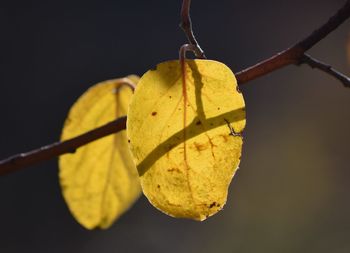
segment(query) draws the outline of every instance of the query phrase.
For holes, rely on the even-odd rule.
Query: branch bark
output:
[[[350,88],[350,78],[341,73],[333,68],[333,67],[314,58],[307,54],[304,54],[302,58],[301,59],[300,64],[305,64],[309,65],[312,68],[316,68],[332,76],[338,80],[342,83],[343,83],[344,87],[349,88]]]
[[[265,60],[243,70],[235,74],[239,85],[241,85],[277,70],[285,66],[293,64],[298,65],[305,63],[323,70],[342,81],[346,87],[350,87],[349,78],[342,74],[336,71],[328,65],[316,61],[304,53],[311,48],[333,31],[346,20],[350,17],[350,0],[348,0],[342,8],[323,25],[308,36],[291,47],[278,53],[275,55]],[[13,172],[40,162],[45,161],[62,154],[71,153],[78,148],[90,142],[118,132],[125,129],[126,125],[126,116],[117,119],[107,124],[69,140],[63,142],[59,142],[25,153],[12,156],[4,160],[0,161],[0,176]],[[193,34],[191,22],[189,14],[190,0],[183,0],[183,4],[181,12],[182,21],[181,25],[190,43],[202,51],[197,52],[197,57],[204,58],[204,52],[200,48]]]
[[[287,49],[280,52],[276,54],[270,58],[256,64],[241,71],[236,74],[237,81],[241,85],[247,82],[262,76],[288,65],[294,64],[299,65],[303,59],[304,53],[310,49],[316,44],[324,38],[330,33],[336,29],[345,21],[349,18],[350,14],[350,0],[348,0],[340,10],[334,15],[325,23],[307,37]]]
[[[61,142],[57,142],[40,148],[29,152],[15,155],[1,161],[0,162],[0,176],[7,174],[32,165],[40,162],[45,161],[64,154],[70,153],[74,153],[76,149],[87,144],[96,140],[118,132],[126,128],[126,116],[119,118],[100,127],[90,131],[71,139]]]

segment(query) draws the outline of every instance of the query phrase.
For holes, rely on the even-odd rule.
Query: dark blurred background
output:
[[[87,231],[77,224],[69,212],[60,193],[57,172],[57,161],[53,160],[4,177],[0,178],[0,252],[186,252],[330,252],[341,253],[350,252],[350,169],[350,131],[350,91],[328,75],[306,67],[290,66],[242,86],[247,106],[247,124],[243,157],[239,171],[232,183],[227,204],[224,210],[202,223],[168,217],[152,207],[144,197],[108,230]],[[0,158],[41,146],[58,140],[64,120],[71,105],[90,86],[101,81],[134,73],[141,75],[161,61],[177,58],[179,46],[185,42],[185,38],[178,26],[181,1],[102,1],[62,0],[58,1],[0,0],[0,99],[1,131]],[[271,55],[304,37],[326,20],[343,4],[346,0],[298,0],[202,1],[193,0],[192,12],[195,33],[208,57],[221,61],[237,71]],[[347,22],[315,47],[310,53],[350,75],[346,50],[350,24]]]

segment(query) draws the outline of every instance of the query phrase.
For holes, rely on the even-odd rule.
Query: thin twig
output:
[[[54,157],[68,153],[74,153],[76,149],[91,142],[96,140],[107,136],[111,134],[116,133],[126,128],[126,116],[117,119],[100,127],[90,131],[71,139],[61,142],[57,142],[40,148],[29,152],[15,155],[8,158],[4,160],[0,161],[0,176],[7,174],[32,165],[44,161],[51,159]]]
[[[348,0],[344,6],[326,23],[306,38],[293,46],[253,66],[243,70],[235,74],[239,84],[241,85],[285,66],[293,64],[301,64],[304,59],[304,53],[316,44],[334,30],[350,16],[350,0]],[[52,158],[62,154],[69,153],[78,148],[88,143],[125,129],[126,117],[122,117],[101,127],[95,129],[91,131],[69,140],[52,144],[29,152],[13,156],[4,160],[0,161],[0,176]],[[185,16],[189,13],[190,0],[184,0],[181,14],[183,22],[182,27],[185,27],[185,32],[191,44],[199,48],[197,41],[194,38],[189,15]]]
[[[337,79],[341,82],[343,83],[344,87],[350,88],[350,78],[341,73],[333,68],[333,67],[314,58],[307,54],[304,54],[300,62],[300,64],[306,64],[310,66],[312,68],[316,68],[323,71]]]
[[[192,24],[189,12],[190,10],[191,0],[183,0],[181,11],[181,21],[180,26],[184,32],[190,44],[195,46],[196,48],[195,52],[194,52],[196,57],[198,58],[205,59],[206,57],[203,50],[201,48],[194,35],[192,27]]]
[[[276,70],[288,65],[295,64],[299,64],[305,52],[311,48],[330,33],[333,31],[346,20],[350,17],[350,0],[348,0],[342,8],[334,15],[323,25],[307,37],[289,48],[280,52],[268,59],[258,63],[239,72],[236,75],[237,80],[240,85]]]

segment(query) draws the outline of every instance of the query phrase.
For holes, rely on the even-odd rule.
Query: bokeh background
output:
[[[60,192],[57,173],[57,161],[53,160],[4,177],[0,178],[0,253],[23,252],[213,252],[328,252],[341,253],[350,252],[350,148],[350,91],[331,77],[306,66],[300,67],[290,66],[244,85],[241,89],[246,99],[248,124],[245,133],[244,151],[240,168],[231,185],[228,201],[223,211],[203,222],[198,222],[171,218],[154,209],[144,197],[108,230],[87,231],[77,224],[68,211]],[[58,140],[64,120],[71,105],[90,86],[101,81],[134,73],[140,75],[160,62],[178,57],[178,49],[186,40],[178,26],[181,1],[150,0],[146,1],[21,0],[11,1],[0,0],[0,137],[0,158],[41,146]],[[195,33],[208,57],[222,61],[237,71],[271,55],[304,37],[326,20],[343,4],[346,0],[255,0],[245,1],[241,0],[199,1],[193,0],[192,11]],[[315,47],[310,53],[350,75],[346,49],[350,25],[349,21]]]

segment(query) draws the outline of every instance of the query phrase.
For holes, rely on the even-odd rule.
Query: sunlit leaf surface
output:
[[[80,148],[73,154],[62,155],[59,161],[60,170],[59,174],[63,195],[72,214],[80,224],[89,229],[97,227],[107,228],[134,203],[139,196],[141,191],[138,175],[130,154],[125,130],[116,134],[105,137]],[[130,99],[133,93],[131,88],[127,84],[136,83],[139,78],[135,76],[102,82],[94,86],[81,96],[71,109],[64,125],[61,139],[65,140],[71,138],[100,126],[126,114]]]
[[[140,175],[143,192],[153,205],[165,213],[172,216],[203,220],[221,210],[226,202],[228,188],[232,178],[239,165],[242,145],[242,138],[241,134],[245,125],[245,106],[242,94],[238,92],[236,80],[231,70],[220,62],[205,60],[187,60],[183,69],[178,61],[172,61],[161,63],[153,70],[148,71],[139,81],[129,109],[127,125],[130,146]]]

